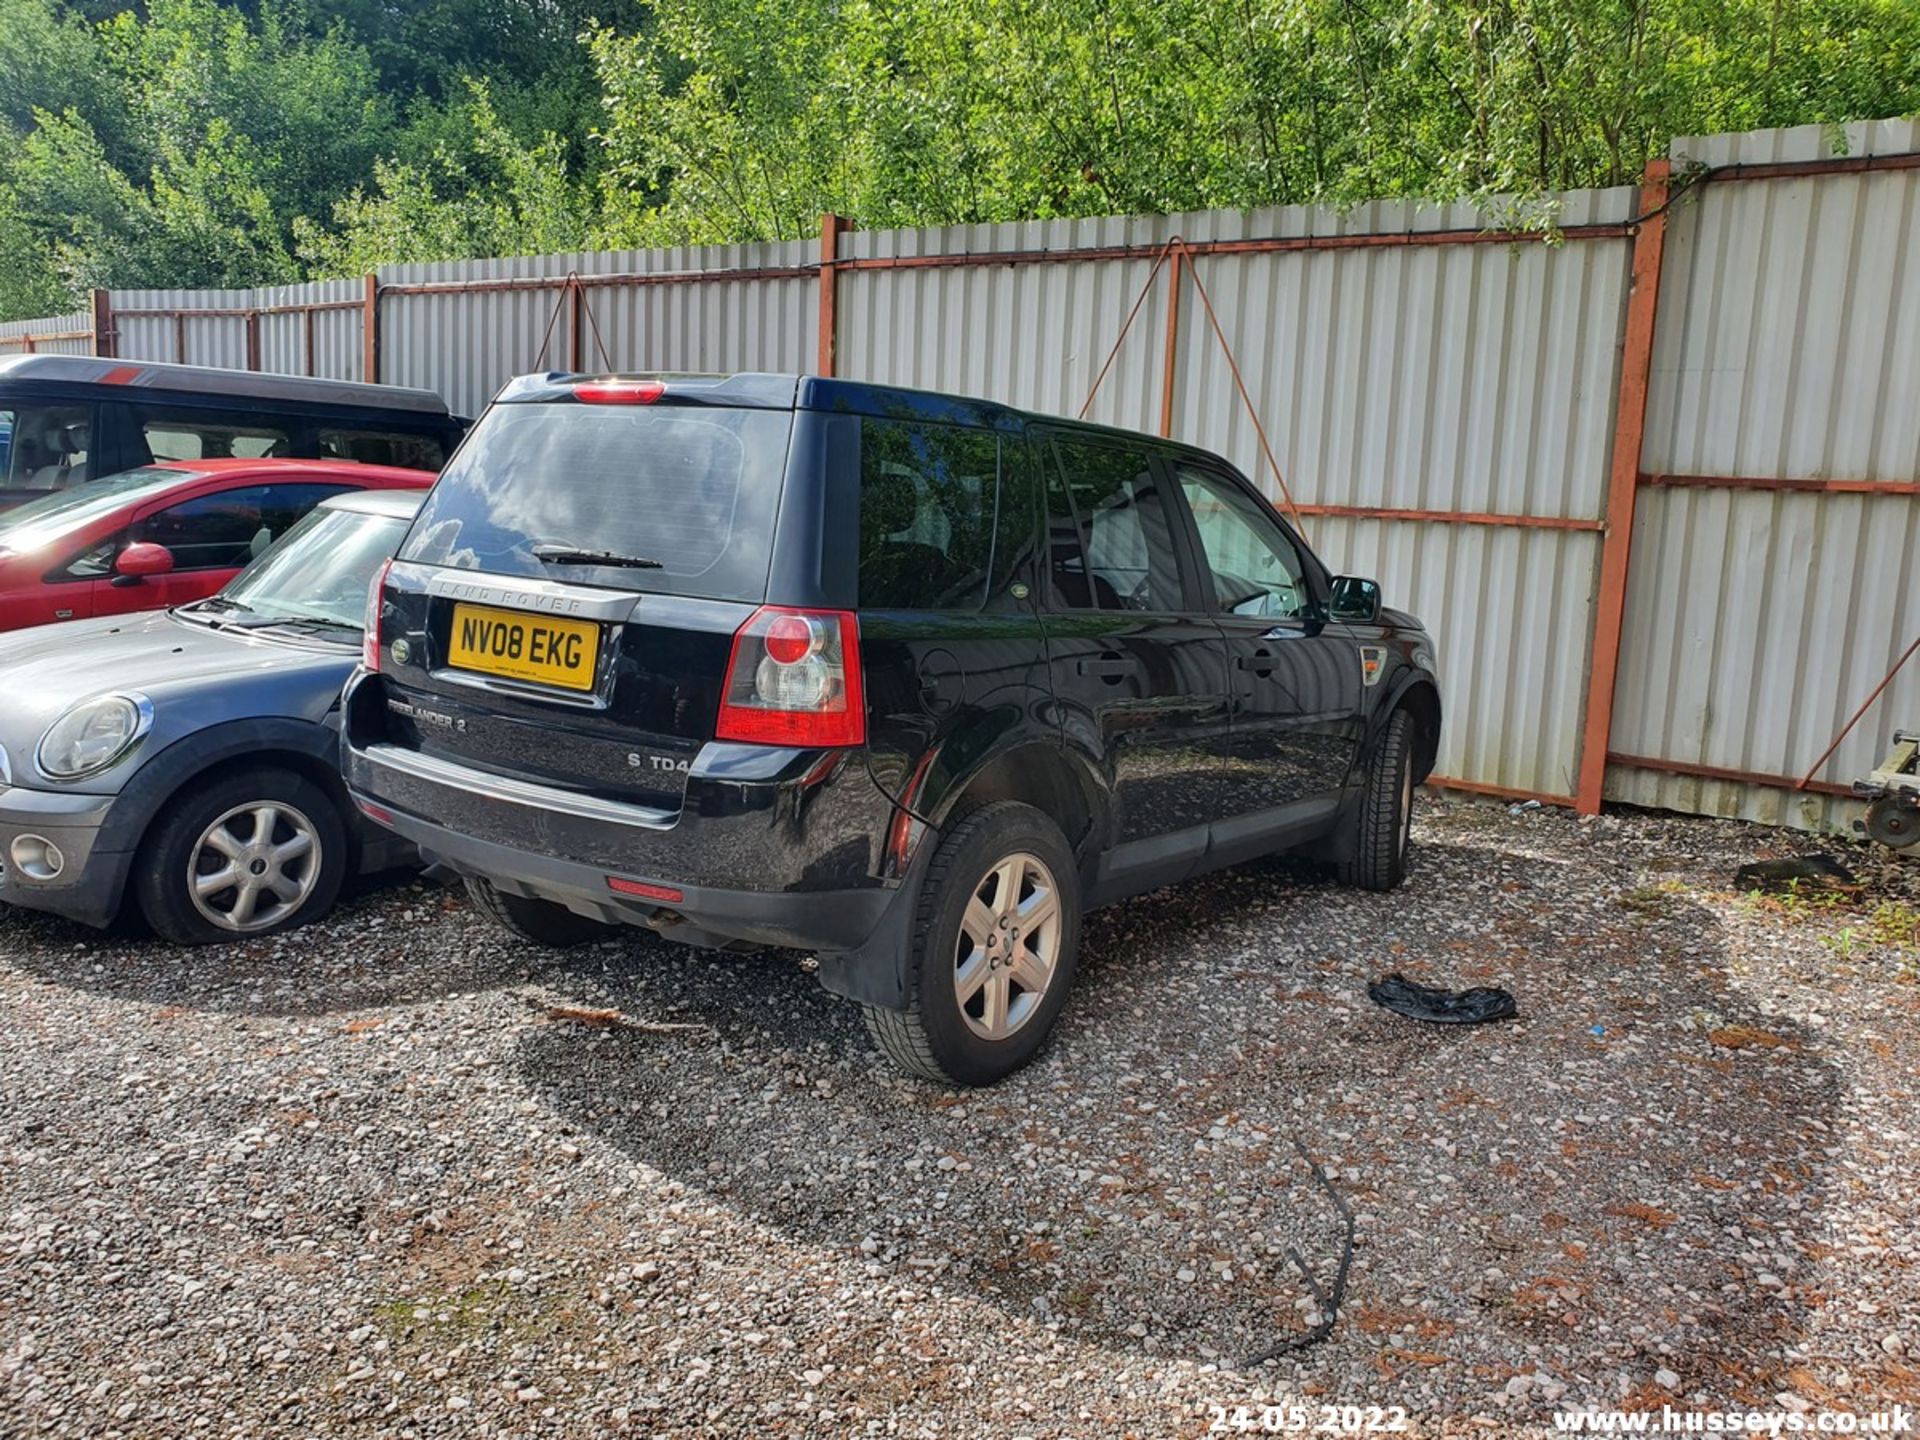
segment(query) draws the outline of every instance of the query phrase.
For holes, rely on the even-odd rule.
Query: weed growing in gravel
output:
[[[1643,885],[1619,893],[1613,898],[1616,905],[1642,918],[1653,919],[1670,914],[1672,897],[1686,892],[1688,888],[1684,882],[1670,878],[1651,885]]]
[[[1794,923],[1802,923],[1856,908],[1856,898],[1848,892],[1817,885],[1807,885],[1797,879],[1788,882],[1783,890],[1773,893],[1756,890],[1747,892],[1741,899],[1749,909]]]
[[[1884,902],[1879,904],[1858,924],[1849,925],[1829,935],[1819,937],[1819,943],[1843,959],[1852,959],[1864,949],[1885,948],[1905,953],[1907,957],[1895,977],[1905,983],[1911,983],[1916,973],[1914,955],[1920,948],[1920,909],[1903,902]]]

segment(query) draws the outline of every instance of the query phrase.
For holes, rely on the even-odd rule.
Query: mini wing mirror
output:
[[[1371,623],[1378,620],[1381,610],[1381,593],[1379,584],[1375,580],[1352,576],[1338,576],[1333,579],[1331,585],[1330,618],[1336,621],[1355,623]]]
[[[171,551],[162,545],[150,542],[137,542],[128,545],[120,551],[114,562],[114,584],[122,586],[137,584],[147,577],[168,573],[174,569],[175,561]]]

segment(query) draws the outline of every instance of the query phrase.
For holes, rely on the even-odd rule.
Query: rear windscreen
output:
[[[792,423],[791,411],[662,405],[517,403],[492,406],[442,473],[399,552],[402,560],[508,575],[534,576],[597,586],[735,600],[761,600],[765,595],[771,540]],[[631,565],[562,562],[550,557],[563,550],[624,557]]]

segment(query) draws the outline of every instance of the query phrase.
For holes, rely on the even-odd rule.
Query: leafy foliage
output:
[[[1025,0],[152,0],[141,7],[76,0],[0,0],[0,315],[67,309],[89,285],[222,285],[358,272],[386,262],[625,245],[813,235],[822,209],[885,226],[1409,196],[1443,199],[1630,182],[1673,135],[1920,111],[1920,5],[1913,0]]]
[[[774,237],[809,233],[823,207],[883,225],[1408,196],[1436,198],[1629,182],[1672,135],[1893,114],[1920,107],[1920,7],[1907,0],[1416,0],[1402,7],[1358,0],[974,0],[674,0],[642,37],[598,31],[591,42],[608,100],[606,224],[621,239]]]

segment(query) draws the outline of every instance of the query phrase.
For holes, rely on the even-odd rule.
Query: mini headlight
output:
[[[37,765],[43,774],[54,779],[77,779],[100,771],[114,764],[147,732],[152,720],[152,706],[144,695],[116,694],[96,697],[70,709],[50,726],[38,744]]]

